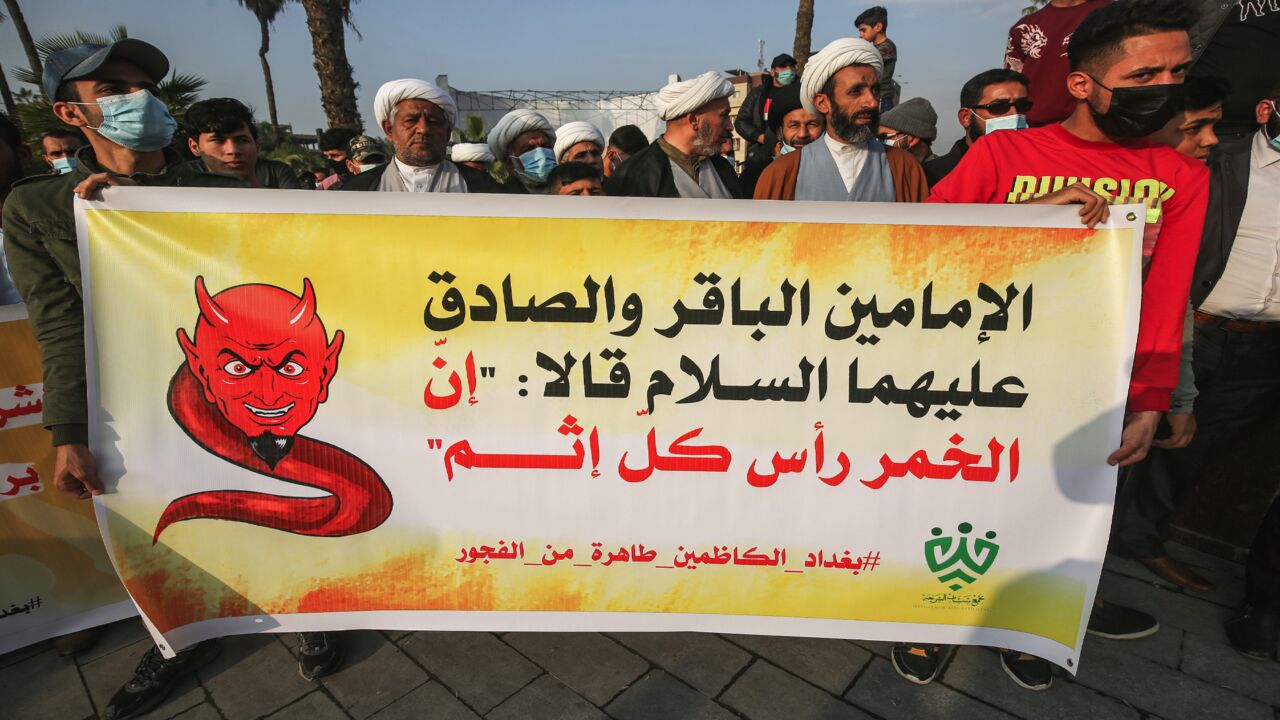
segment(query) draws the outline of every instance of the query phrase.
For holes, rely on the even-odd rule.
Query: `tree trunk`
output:
[[[800,0],[796,18],[796,29],[792,55],[797,59],[797,72],[802,72],[805,65],[810,56],[811,44],[811,35],[814,17],[814,0]]]
[[[17,115],[17,107],[13,97],[2,66],[0,66],[0,97],[3,101],[5,112],[9,119],[17,126],[21,129],[21,125]]]
[[[345,50],[344,0],[301,0],[307,16],[307,23],[313,42],[314,65],[319,79],[322,103],[330,127],[342,127],[360,131],[362,127],[362,121],[356,102],[356,84]]]
[[[37,75],[42,75],[42,65],[31,34],[17,0],[4,0],[11,20],[18,34],[24,48],[30,68]]]
[[[276,147],[281,144],[280,131],[272,77],[267,57],[270,47],[270,29],[268,21],[265,17],[259,17],[261,34],[261,41],[259,53],[265,84],[269,115],[273,136],[273,142]]]

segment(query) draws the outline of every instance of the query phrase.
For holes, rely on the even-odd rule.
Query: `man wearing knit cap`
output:
[[[550,122],[545,116],[531,109],[520,108],[513,110],[502,117],[487,135],[488,143],[495,157],[508,164],[516,181],[507,183],[530,193],[549,194],[548,178],[556,163],[554,148],[556,135]]]
[[[432,83],[417,79],[402,79],[384,83],[374,98],[375,118],[394,148],[394,156],[390,162],[365,171],[345,181],[340,189],[355,191],[464,193],[471,192],[503,192],[502,187],[486,173],[458,166],[446,157],[445,148],[457,119],[457,106],[448,92]]]
[[[574,121],[566,124],[557,130],[554,151],[557,163],[580,162],[591,165],[602,172],[604,168],[603,155],[606,141],[600,130],[590,122],[582,121]]]
[[[484,172],[488,172],[495,158],[487,143],[457,143],[450,148],[450,160],[461,167],[469,167]]]
[[[862,39],[845,38],[834,41],[810,58],[801,80],[800,103],[809,113],[826,117],[826,131],[821,140],[805,146],[799,151],[777,158],[762,174],[754,194],[755,199],[887,202],[921,202],[929,195],[924,173],[912,154],[899,148],[885,146],[876,138],[879,127],[879,77],[882,67],[881,55],[872,44]]]
[[[900,104],[882,115],[880,124],[881,130],[880,139],[886,145],[901,148],[912,154],[918,162],[923,163],[936,157],[930,148],[937,135],[937,113],[926,98],[913,98]]]
[[[654,103],[662,119],[666,121],[666,131],[656,141],[634,155],[615,170],[605,188],[609,195],[624,196],[717,199],[740,199],[744,197],[731,163],[719,156],[722,141],[731,135],[729,96],[733,94],[733,85],[713,70],[692,79],[670,83],[657,93]]]

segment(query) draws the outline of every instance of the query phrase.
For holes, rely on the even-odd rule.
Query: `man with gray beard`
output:
[[[861,39],[844,38],[834,41],[810,58],[801,79],[800,98],[803,109],[826,118],[826,132],[821,139],[777,159],[764,170],[755,188],[754,199],[884,202],[923,202],[929,194],[923,169],[911,154],[899,148],[885,146],[877,138],[879,127],[879,78],[882,67],[881,55],[872,44]]]
[[[713,70],[689,80],[670,83],[658,92],[654,102],[662,119],[667,122],[664,134],[617,167],[604,188],[609,195],[622,196],[717,199],[740,199],[744,197],[737,176],[729,162],[719,155],[721,144],[732,132],[729,97],[733,92],[733,85]]]

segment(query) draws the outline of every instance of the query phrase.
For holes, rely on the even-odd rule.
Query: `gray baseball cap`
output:
[[[142,69],[156,83],[162,81],[169,71],[169,62],[166,56],[155,46],[138,39],[125,38],[106,45],[87,43],[52,53],[45,58],[43,66],[42,89],[52,102],[58,89],[64,82],[85,77],[93,73],[109,59],[118,59],[130,62]]]

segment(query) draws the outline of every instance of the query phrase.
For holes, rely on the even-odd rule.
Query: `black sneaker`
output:
[[[1278,638],[1280,634],[1280,616],[1250,603],[1246,603],[1234,611],[1226,623],[1225,628],[1230,645],[1242,655],[1250,659],[1265,661],[1275,657]]]
[[[1114,640],[1132,640],[1147,637],[1156,633],[1161,627],[1154,617],[1140,611],[1111,603],[1105,603],[1098,601],[1095,605],[1088,621],[1087,632],[1094,635]]]
[[[332,641],[326,632],[307,632],[299,634],[298,658],[300,676],[309,681],[331,674],[341,666],[344,654],[340,643]]]
[[[1000,657],[1001,664],[1005,671],[1017,684],[1026,689],[1034,691],[1040,691],[1047,690],[1052,684],[1053,679],[1052,668],[1049,662],[1039,657],[1013,650],[1000,650]]]
[[[954,651],[954,646],[944,645],[914,645],[903,643],[896,643],[891,652],[891,657],[894,668],[901,677],[917,685],[927,685],[939,675]]]
[[[125,720],[143,715],[159,706],[168,696],[178,680],[216,658],[221,648],[219,641],[214,639],[205,641],[179,653],[172,659],[165,660],[155,647],[148,649],[138,664],[133,678],[114,694],[103,711],[103,720]]]

